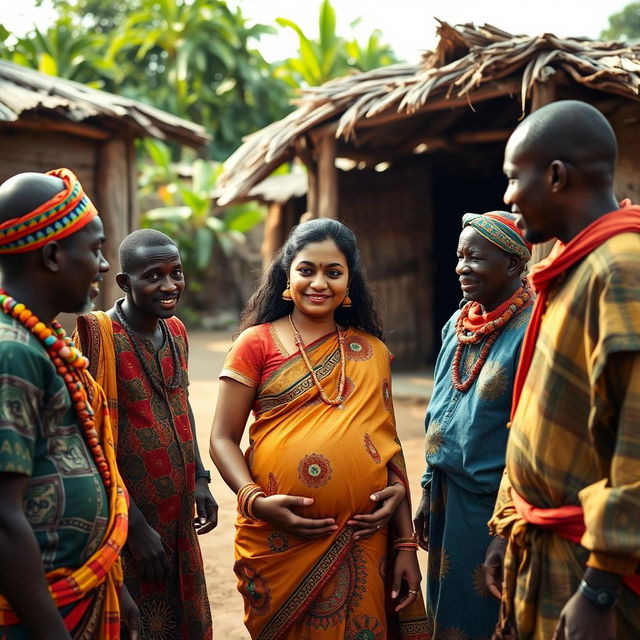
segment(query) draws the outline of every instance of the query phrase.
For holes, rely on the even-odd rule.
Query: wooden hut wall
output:
[[[123,137],[109,138],[107,131],[92,138],[61,131],[32,130],[23,126],[1,125],[0,130],[0,183],[18,173],[31,171],[43,172],[60,167],[68,167],[77,175],[85,190],[100,212],[107,238],[104,253],[111,266],[111,271],[105,278],[96,304],[97,308],[108,308],[120,294],[114,279],[118,266],[117,253],[120,242],[128,232],[137,226],[135,158],[132,139]]]
[[[614,190],[618,199],[629,198],[635,203],[640,202],[640,155],[638,151],[640,147],[640,111],[636,102],[624,101],[623,106],[608,116],[616,135],[618,143],[618,159],[614,186]]]
[[[68,167],[76,173],[85,190],[92,198],[96,197],[96,176],[95,171],[99,142],[96,140],[60,132],[32,131],[27,129],[2,126],[0,130],[0,182],[16,174],[29,171],[42,172],[61,167]]]
[[[369,280],[373,283],[382,308],[387,344],[394,355],[396,365],[404,368],[425,365],[432,357],[433,330],[432,313],[432,253],[433,226],[430,166],[423,163],[408,163],[403,165],[393,166],[382,172],[367,170],[339,173],[338,217],[356,233]]]

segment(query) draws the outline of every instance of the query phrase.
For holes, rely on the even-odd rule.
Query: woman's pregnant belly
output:
[[[367,513],[375,509],[375,504],[370,498],[370,494],[387,486],[387,471],[385,462],[370,439],[362,429],[352,429],[330,438],[320,429],[315,429],[310,433],[289,433],[286,438],[279,437],[272,445],[269,436],[257,440],[247,455],[250,470],[255,481],[270,495],[283,494],[314,498],[314,505],[295,509],[302,516],[315,518],[322,517],[334,517],[340,525],[357,513]]]

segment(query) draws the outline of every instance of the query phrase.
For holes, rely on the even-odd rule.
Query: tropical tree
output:
[[[275,28],[248,22],[239,8],[231,11],[224,0],[129,0],[125,3],[106,0],[48,0],[58,14],[54,24],[44,31],[35,27],[26,35],[16,38],[0,27],[0,56],[32,67],[135,98],[204,125],[214,136],[207,155],[219,160],[225,159],[240,143],[243,136],[285,115],[289,110],[290,87],[280,79],[274,78],[273,69],[256,49],[259,38],[266,33],[273,33]]]
[[[635,40],[640,40],[640,2],[633,2],[626,6],[619,12],[612,14],[609,18],[609,27],[601,32],[602,37],[608,39]]]
[[[269,65],[252,45],[264,34],[274,32],[273,28],[261,24],[249,25],[239,8],[232,12],[223,0],[136,0],[136,9],[130,13],[126,21],[112,33],[107,59],[113,67],[120,69],[119,83],[127,94],[152,103],[156,106],[205,125],[214,135],[212,154],[214,158],[224,159],[237,147],[243,135],[283,116],[288,110],[289,91],[283,83],[273,79]],[[129,78],[144,78],[143,82],[134,84]]]
[[[33,29],[26,35],[12,38],[10,33],[0,25],[0,56],[22,65],[30,67],[51,75],[63,77],[81,82],[97,88],[103,88],[114,76],[113,69],[104,59],[100,52],[106,49],[105,35],[83,30],[67,16],[62,16],[44,32],[34,25]]]
[[[173,162],[171,152],[166,144],[147,138],[143,143],[146,158],[141,167],[140,190],[144,211],[140,225],[161,230],[174,239],[180,248],[187,279],[187,303],[192,308],[200,306],[198,299],[206,284],[210,282],[216,271],[227,270],[230,282],[236,289],[237,302],[240,306],[244,303],[237,264],[233,259],[246,242],[246,233],[264,219],[265,210],[254,202],[226,208],[217,207],[212,197],[222,168],[220,163],[184,157],[179,163]],[[147,203],[154,203],[151,208],[145,209]]]
[[[336,34],[336,13],[329,0],[321,0],[318,18],[319,36],[316,41],[307,36],[297,24],[286,18],[277,18],[276,22],[281,26],[294,30],[298,37],[299,45],[298,57],[287,59],[278,69],[278,76],[284,78],[292,86],[306,85],[316,86],[355,70],[364,71],[398,62],[390,45],[381,42],[381,31],[375,30],[370,36],[366,44],[360,44],[356,38],[349,40]],[[352,30],[358,23],[359,19],[351,23]]]

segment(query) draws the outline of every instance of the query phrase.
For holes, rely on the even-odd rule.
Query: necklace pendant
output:
[[[343,410],[344,408],[344,404],[342,403],[338,405],[337,404],[337,408],[340,410]]]

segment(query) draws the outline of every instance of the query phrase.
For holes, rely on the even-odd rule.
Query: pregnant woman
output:
[[[390,354],[381,340],[380,323],[364,278],[354,235],[347,227],[333,219],[314,219],[295,227],[243,313],[240,333],[225,361],[211,437],[210,453],[224,480],[239,496],[234,568],[245,604],[245,623],[253,640],[310,640],[427,638],[404,462],[395,426],[390,384]],[[256,420],[250,425],[249,446],[244,456],[238,446],[251,410]]]

